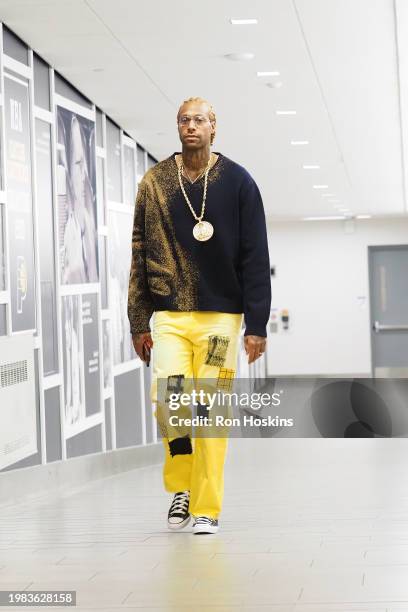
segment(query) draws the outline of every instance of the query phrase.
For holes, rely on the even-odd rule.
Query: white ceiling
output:
[[[406,0],[369,0],[252,0],[250,4],[241,0],[211,0],[201,5],[181,0],[0,0],[0,19],[118,123],[159,160],[180,149],[175,119],[178,107],[185,97],[199,95],[211,100],[217,114],[217,134],[213,150],[220,151],[246,167],[258,182],[269,219],[339,214],[322,194],[327,191],[354,214],[397,215],[408,214],[405,190],[404,148],[407,140],[408,110],[408,9]],[[279,70],[282,86],[276,90],[265,85],[273,79],[256,77],[256,70]],[[254,52],[254,60],[234,63],[224,57],[228,52]],[[228,22],[231,17],[257,17],[258,25],[234,26]],[[309,146],[291,147],[291,139],[309,139]],[[275,110],[296,109],[296,116],[277,116]],[[302,164],[320,164],[320,170],[303,170]],[[314,190],[313,184],[328,184],[328,190]]]

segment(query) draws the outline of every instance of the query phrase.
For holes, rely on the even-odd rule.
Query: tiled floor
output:
[[[165,521],[171,497],[162,490],[161,466],[139,469],[103,480],[50,501],[42,500],[0,510],[0,590],[20,589],[33,590],[77,590],[77,611],[105,610],[196,611],[213,609],[217,611],[330,612],[408,612],[408,441],[400,439],[379,440],[365,439],[231,439],[225,474],[226,489],[220,532],[214,536],[193,536],[189,527],[178,533],[168,532]],[[1,606],[0,610],[62,610],[55,607],[15,608]]]

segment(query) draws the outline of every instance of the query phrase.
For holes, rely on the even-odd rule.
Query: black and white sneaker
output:
[[[202,516],[194,517],[193,532],[195,534],[215,534],[218,530],[218,520],[210,517]]]
[[[173,500],[168,513],[168,528],[174,530],[181,529],[189,523],[191,517],[189,511],[189,503],[190,491],[183,491],[175,493]]]

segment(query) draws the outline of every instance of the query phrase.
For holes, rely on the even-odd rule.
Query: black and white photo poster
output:
[[[74,425],[78,425],[84,416],[83,412],[82,387],[82,360],[80,319],[79,304],[80,296],[69,295],[62,297],[62,327],[64,378],[65,404],[65,423],[68,427]]]
[[[57,106],[57,138],[58,142],[57,185],[59,220],[59,247],[62,284],[96,283],[99,279],[98,266],[96,185],[95,134],[95,123],[63,107]]]

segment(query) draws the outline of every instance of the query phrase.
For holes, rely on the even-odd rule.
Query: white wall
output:
[[[343,221],[273,222],[268,227],[271,265],[276,265],[276,276],[272,280],[272,307],[280,309],[289,308],[290,328],[288,332],[283,332],[280,325],[278,334],[268,334],[267,365],[268,375],[371,375],[370,319],[368,267],[368,246],[399,244],[408,244],[408,219],[355,220],[355,233],[345,233]],[[361,305],[361,297],[365,298],[365,304]]]

